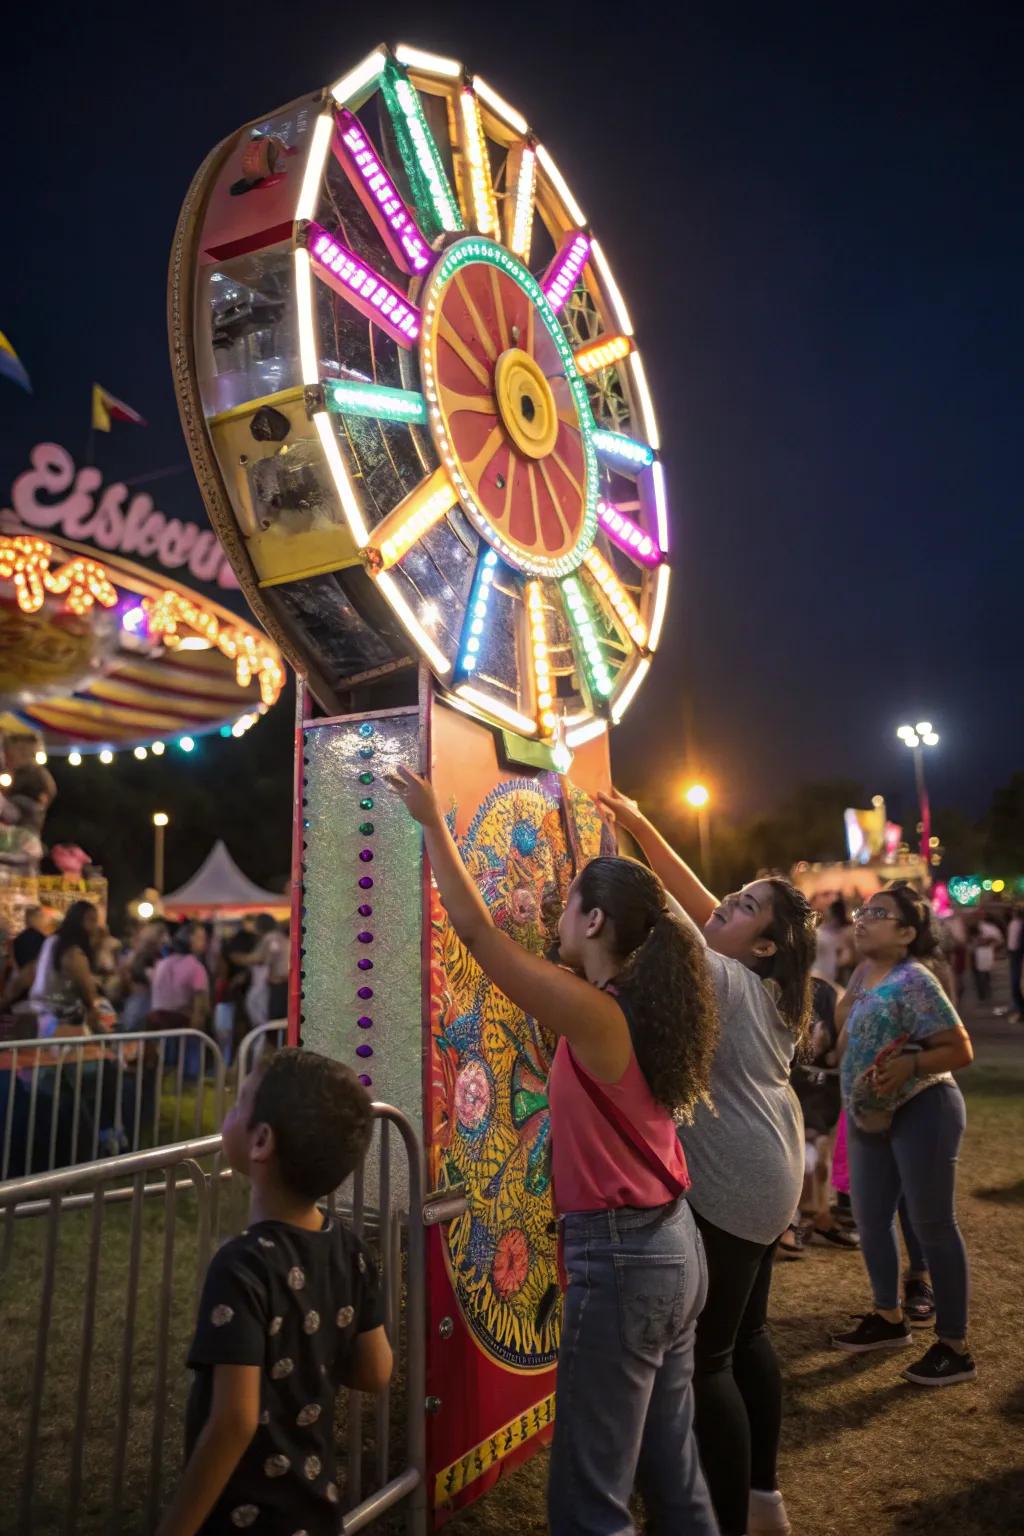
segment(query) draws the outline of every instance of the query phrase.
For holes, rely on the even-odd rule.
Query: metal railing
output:
[[[186,1373],[179,1368],[193,1327],[199,1289],[219,1230],[236,1231],[245,1218],[227,1219],[225,1193],[241,1183],[220,1165],[221,1137],[213,1135],[0,1183],[0,1209],[5,1229],[2,1282],[4,1351],[0,1355],[0,1398],[5,1404],[5,1434],[0,1441],[0,1474],[7,1510],[17,1523],[0,1530],[76,1533],[153,1531],[165,1498],[167,1446],[180,1446]],[[394,1347],[404,1448],[393,1450],[391,1389],[377,1396],[371,1434],[364,1434],[362,1394],[346,1392],[347,1468],[342,1533],[362,1531],[403,1503],[407,1536],[424,1536],[427,1523],[425,1472],[425,1219],[423,1158],[416,1132],[398,1109],[376,1103],[374,1208],[365,1207],[366,1166],[327,1203],[379,1252],[387,1332]],[[407,1215],[393,1199],[392,1141],[397,1137],[404,1155],[410,1211]],[[46,1222],[16,1220],[42,1212]]]
[[[219,1127],[224,1111],[225,1065],[219,1045],[203,1031],[188,1029],[24,1039],[0,1043],[0,1180],[80,1164],[126,1151],[139,1151],[147,1141],[154,1145],[177,1143],[183,1134],[200,1135],[205,1128]]]
[[[267,1049],[285,1045],[287,1038],[287,1020],[279,1020],[260,1025],[248,1032],[239,1043],[236,1059],[236,1083],[239,1088],[246,1077],[258,1063]]]

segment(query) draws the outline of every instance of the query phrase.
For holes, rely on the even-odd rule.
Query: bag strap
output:
[[[578,1081],[601,1114],[618,1132],[621,1138],[626,1141],[674,1198],[684,1195],[689,1187],[688,1183],[684,1183],[672,1172],[620,1108],[603,1092],[599,1086],[581,1067],[567,1041],[567,1052]]]

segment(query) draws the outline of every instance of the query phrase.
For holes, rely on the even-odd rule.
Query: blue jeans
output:
[[[966,1250],[955,1216],[955,1180],[959,1148],[965,1126],[965,1107],[961,1092],[954,1083],[939,1083],[920,1092],[895,1112],[890,1130],[880,1133],[862,1133],[850,1119],[848,1131],[852,1202],[876,1308],[894,1309],[899,1306],[900,1259],[894,1222],[901,1192],[930,1273],[936,1300],[936,1332],[941,1338],[958,1339],[966,1335],[968,1306],[968,1270]]]
[[[567,1215],[564,1219],[564,1255],[568,1277],[557,1376],[557,1411],[547,1499],[551,1536],[627,1536],[635,1530],[628,1503],[636,1479],[655,1530],[681,1536],[717,1536],[718,1530],[699,1461],[694,1433],[693,1370],[695,1324],[708,1288],[703,1250],[688,1203],[683,1199],[649,1211],[629,1208]]]

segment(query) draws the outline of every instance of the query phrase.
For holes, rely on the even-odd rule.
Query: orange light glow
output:
[[[633,350],[633,339],[624,335],[603,336],[579,349],[574,355],[577,369],[582,375],[588,375],[622,360]]]
[[[103,565],[90,559],[76,556],[57,569],[50,569],[55,549],[47,541],[29,536],[0,537],[0,579],[13,580],[19,607],[24,613],[35,613],[41,609],[47,595],[65,596],[67,609],[77,616],[82,616],[97,603],[108,608],[117,604],[117,593]]]
[[[284,669],[278,652],[265,638],[243,627],[223,625],[214,614],[175,592],[166,590],[160,597],[143,601],[151,633],[161,636],[165,643],[173,647],[178,639],[179,626],[183,625],[206,639],[226,657],[235,662],[236,682],[244,688],[257,678],[262,702],[269,706],[276,702],[284,683]]]

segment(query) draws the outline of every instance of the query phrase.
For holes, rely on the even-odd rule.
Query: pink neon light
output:
[[[419,335],[422,322],[421,312],[384,278],[356,257],[354,253],[312,220],[309,226],[309,250],[322,275],[331,286],[371,320],[378,324],[403,346],[411,347]]]
[[[597,508],[600,523],[611,539],[620,549],[643,564],[652,567],[660,564],[661,554],[654,540],[613,505],[599,500]]]
[[[587,236],[579,232],[570,232],[565,238],[560,248],[544,276],[542,283],[545,294],[556,313],[560,311],[575,286],[589,255],[591,241]]]
[[[337,129],[333,145],[335,154],[355,175],[355,185],[395,260],[411,275],[422,273],[433,263],[434,255],[385,169],[357,118],[348,109],[340,108],[335,115]]]

